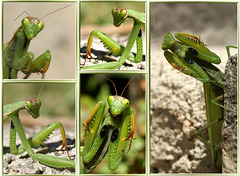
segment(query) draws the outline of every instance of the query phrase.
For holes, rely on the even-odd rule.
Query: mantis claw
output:
[[[62,151],[65,147],[65,150],[67,153],[69,159],[71,159],[67,148],[66,142],[63,142],[62,145],[61,149],[58,151]]]

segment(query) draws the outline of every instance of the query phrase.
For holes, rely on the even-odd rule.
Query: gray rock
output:
[[[222,152],[223,152],[222,156],[223,162],[222,169],[223,173],[237,173],[237,128],[238,122],[237,117],[237,113],[225,109],[224,112],[224,122],[222,128]],[[224,95],[224,106],[231,109],[235,111],[237,111],[237,61],[237,55],[233,55],[235,56],[230,57],[226,64],[225,73]]]

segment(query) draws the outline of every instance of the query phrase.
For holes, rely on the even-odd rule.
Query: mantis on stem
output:
[[[126,60],[127,59],[132,62],[138,63],[138,62],[142,61],[143,49],[142,38],[142,34],[141,27],[145,27],[145,13],[142,13],[132,9],[128,9],[120,7],[117,7],[112,9],[112,14],[114,22],[112,23],[117,27],[118,27],[128,18],[132,18],[134,22],[134,26],[133,27],[129,38],[126,47],[123,46],[119,44],[107,35],[101,31],[97,30],[92,31],[89,37],[87,47],[87,55],[83,64],[82,69],[114,69],[122,66],[123,64]],[[106,47],[110,50],[112,54],[121,56],[118,61],[101,64],[96,65],[92,66],[84,67],[87,59],[89,55],[93,60],[93,58],[91,55],[91,46],[93,38],[93,36],[98,37]],[[137,47],[137,53],[135,57],[133,53],[131,53],[131,50],[133,46],[135,41],[136,41]]]
[[[62,148],[59,150],[65,149],[70,159],[67,148],[66,138],[65,131],[63,126],[60,122],[56,121],[50,124],[28,139],[27,139],[22,125],[19,116],[19,112],[22,110],[27,110],[28,114],[35,118],[39,117],[40,113],[41,102],[39,98],[34,98],[28,99],[24,101],[18,101],[10,104],[4,105],[3,110],[4,118],[3,120],[4,122],[11,118],[10,137],[10,150],[12,154],[17,155],[22,153],[26,151],[29,156],[34,159],[46,165],[53,167],[60,168],[75,167],[75,163],[73,160],[59,157],[42,154],[34,153],[32,147],[39,147],[42,143],[56,128],[60,128],[61,135],[63,140],[62,143]],[[22,144],[18,147],[16,147],[16,134],[17,132]],[[40,97],[40,92],[39,95]]]
[[[29,45],[31,40],[36,37],[39,32],[43,30],[45,24],[41,20],[49,15],[70,6],[66,6],[61,8],[60,8],[49,13],[45,15],[39,19],[35,17],[30,16],[26,11],[22,12],[17,18],[24,13],[26,13],[27,17],[23,19],[20,27],[16,31],[13,36],[11,40],[3,45],[3,79],[17,79],[18,73],[20,71],[24,73],[25,75],[24,79],[28,78],[31,73],[41,73],[43,78],[49,67],[51,59],[51,55],[49,49],[34,60],[34,55],[32,52],[28,52]]]
[[[205,102],[206,107],[207,125],[204,129],[208,128],[208,133],[210,141],[209,144],[206,140],[199,136],[199,134],[203,129],[197,130],[196,134],[203,142],[211,146],[212,154],[212,158],[216,166],[217,167],[221,167],[221,146],[220,146],[223,115],[223,109],[215,101],[218,97],[223,96],[224,80],[224,74],[216,67],[212,63],[218,64],[222,61],[216,54],[210,51],[202,41],[197,37],[193,35],[185,33],[176,33],[175,36],[176,40],[170,33],[167,33],[164,38],[164,41],[162,45],[162,49],[164,50],[164,55],[167,60],[173,67],[181,72],[193,77],[202,82],[203,82]],[[219,103],[222,104],[222,102]]]
[[[115,85],[112,81],[106,78],[113,83],[116,94],[108,97],[107,99],[108,105],[107,112],[105,108],[106,106],[106,101],[99,101],[90,114],[87,119],[85,127],[84,140],[84,146],[82,150],[82,154],[81,173],[91,173],[95,168],[104,159],[106,154],[108,153],[108,168],[112,171],[116,170],[121,162],[124,153],[128,152],[131,146],[133,136],[135,127],[134,112],[131,107],[130,109],[129,100],[121,96],[122,95],[127,86],[131,83],[131,79],[122,91],[121,95],[117,95],[117,90]]]

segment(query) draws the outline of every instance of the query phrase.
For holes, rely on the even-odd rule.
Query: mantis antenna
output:
[[[39,91],[38,98],[39,99],[41,93],[44,86],[44,85],[43,83]]]
[[[53,11],[48,13],[48,14],[45,15],[41,18],[39,19],[41,20],[47,16],[58,11],[68,7],[72,5],[68,5],[63,7],[62,7]]]
[[[156,22],[155,26],[156,24],[157,32],[160,34],[158,35],[162,36],[160,30],[158,24],[158,13],[156,11],[156,19],[155,24]],[[161,41],[160,41],[155,41],[151,42],[151,44],[154,43],[163,42]],[[163,38],[161,37],[161,40],[163,40]]]
[[[63,7],[62,7],[53,11],[48,13],[41,18],[39,19],[41,20],[51,14],[63,9],[68,7],[72,5],[68,5]],[[18,19],[23,13],[25,13],[29,16],[27,17],[32,17],[25,11],[24,11],[14,19],[14,21]]]
[[[117,96],[117,90],[114,82],[110,79],[106,77],[108,81],[109,80],[114,86],[114,88]]]
[[[122,96],[123,93],[128,86],[135,76],[134,75],[124,88],[123,91],[122,91],[120,96]],[[108,81],[109,80],[114,86],[114,88],[117,96],[117,90],[114,82],[110,79],[106,77]]]
[[[128,86],[135,76],[134,75],[124,88],[123,91],[122,91],[120,96],[122,96],[123,93]]]
[[[28,16],[29,17],[31,16],[26,12],[28,11],[24,11],[14,19],[14,21],[18,19],[23,13],[26,13]]]

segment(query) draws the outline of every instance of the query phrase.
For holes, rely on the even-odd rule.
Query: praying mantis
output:
[[[109,171],[105,173],[110,173],[110,171],[115,171],[121,163],[120,169],[122,166],[122,157],[130,150],[134,133],[135,125],[135,117],[133,109],[130,106],[130,101],[122,96],[124,91],[131,81],[130,80],[125,87],[120,95],[117,94],[117,90],[115,84],[113,84],[115,89],[116,95],[112,95],[107,97],[107,103],[104,101],[99,101],[95,106],[88,117],[84,126],[84,143],[81,156],[82,160],[81,171],[83,173],[90,173],[94,170],[96,166],[100,164],[104,158],[106,158]],[[106,108],[106,104],[109,106]],[[110,79],[108,80],[113,83]],[[129,151],[128,155],[131,154]],[[127,162],[126,158],[124,161]]]
[[[4,105],[3,110],[3,118],[4,116],[3,122],[7,121],[7,120],[11,119],[10,132],[10,152],[15,155],[21,154],[26,151],[29,156],[34,159],[48,166],[58,168],[66,168],[75,167],[75,161],[71,160],[69,154],[68,155],[66,136],[65,131],[63,126],[61,122],[56,121],[48,125],[41,130],[37,133],[28,139],[26,137],[22,124],[20,120],[20,110],[26,110],[29,115],[36,119],[40,114],[41,101],[37,98],[31,98],[26,100],[20,101],[15,102],[10,104]],[[62,139],[62,148],[59,150],[65,149],[69,158],[69,159],[37,153],[34,153],[32,147],[39,147],[46,138],[57,128],[60,128]],[[17,133],[22,143],[18,148],[16,145],[16,133]]]
[[[23,11],[16,19],[20,17],[23,13],[27,14],[27,17],[23,18],[21,25],[16,31],[13,36],[11,40],[3,45],[3,79],[18,79],[18,72],[23,72],[25,75],[24,79],[26,79],[33,73],[41,73],[43,78],[49,67],[51,60],[51,55],[49,50],[47,50],[41,55],[34,59],[34,55],[33,52],[27,52],[30,45],[31,40],[37,36],[44,28],[44,24],[41,20],[47,16],[55,12],[63,9],[69,7],[67,6],[60,8],[49,13],[45,15],[39,19],[35,17],[30,16],[26,11]]]
[[[175,33],[175,38],[169,33],[167,33],[164,38],[164,41],[162,45],[162,49],[164,50],[164,55],[168,62],[176,69],[185,74],[195,78],[203,83],[205,102],[206,107],[207,125],[204,129],[208,128],[208,133],[210,141],[209,144],[206,140],[199,136],[199,134],[203,129],[196,131],[197,137],[205,143],[211,146],[212,157],[213,161],[217,167],[221,167],[221,148],[220,144],[221,138],[221,130],[223,119],[223,108],[222,103],[224,83],[224,73],[217,68],[211,63],[218,64],[222,61],[216,54],[210,51],[202,41],[197,37],[191,34],[185,33]],[[229,49],[227,48],[229,56]],[[221,103],[217,103],[218,100]]]
[[[129,18],[133,19],[134,23],[132,30],[127,43],[126,47],[122,46],[107,35],[99,30],[96,30],[92,31],[89,37],[87,45],[87,54],[84,62],[82,66],[82,69],[114,69],[118,68],[122,66],[126,60],[128,60],[132,62],[137,63],[142,61],[143,51],[143,47],[142,34],[141,27],[145,27],[145,13],[140,12],[132,9],[128,9],[121,7],[117,7],[112,9],[113,23],[116,27],[118,27],[123,23],[124,23],[127,18]],[[111,62],[84,67],[88,56],[93,59],[91,55],[91,46],[93,38],[93,36],[94,36],[100,39],[105,46],[110,50],[113,55],[117,55],[121,56],[118,61]],[[137,53],[135,57],[131,50],[135,42],[136,40],[137,49]]]

